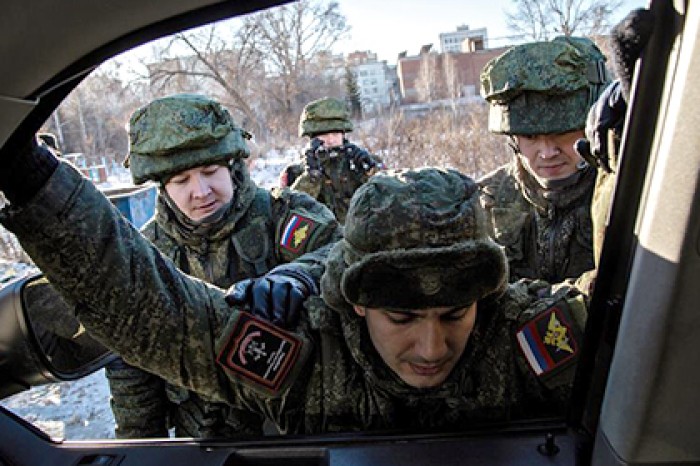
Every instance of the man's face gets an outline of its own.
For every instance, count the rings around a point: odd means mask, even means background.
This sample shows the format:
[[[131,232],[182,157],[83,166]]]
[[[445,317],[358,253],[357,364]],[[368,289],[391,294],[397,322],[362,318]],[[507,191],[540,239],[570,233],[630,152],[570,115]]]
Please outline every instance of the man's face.
[[[342,132],[335,131],[333,132],[325,133],[316,135],[315,137],[323,141],[325,148],[331,148],[335,147],[342,146],[344,133]]]
[[[354,306],[355,312],[365,318],[371,340],[385,363],[406,383],[417,388],[435,387],[444,382],[462,355],[475,323],[477,307],[475,303],[467,307],[440,307],[417,310],[393,311],[377,308]]]
[[[557,180],[566,178],[577,171],[577,164],[582,160],[573,147],[577,139],[585,137],[582,130],[556,134],[536,135],[516,135],[515,139],[521,153],[520,157],[527,170],[536,177],[543,180]]]
[[[212,214],[232,200],[233,194],[233,185],[229,168],[224,166],[215,164],[197,167],[183,171],[170,178],[165,185],[165,190],[181,212],[194,221],[198,221]]]

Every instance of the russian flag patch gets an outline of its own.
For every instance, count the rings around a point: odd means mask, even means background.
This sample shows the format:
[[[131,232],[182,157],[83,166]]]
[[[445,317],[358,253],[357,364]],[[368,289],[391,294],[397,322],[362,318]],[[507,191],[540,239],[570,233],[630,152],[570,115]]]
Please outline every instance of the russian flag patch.
[[[290,252],[297,253],[303,248],[310,238],[312,232],[316,226],[315,222],[308,218],[295,213],[291,215],[282,231],[280,239],[280,246]]]
[[[579,352],[579,346],[568,308],[565,302],[560,301],[522,326],[516,334],[518,344],[532,371],[539,377],[546,376],[575,360]]]

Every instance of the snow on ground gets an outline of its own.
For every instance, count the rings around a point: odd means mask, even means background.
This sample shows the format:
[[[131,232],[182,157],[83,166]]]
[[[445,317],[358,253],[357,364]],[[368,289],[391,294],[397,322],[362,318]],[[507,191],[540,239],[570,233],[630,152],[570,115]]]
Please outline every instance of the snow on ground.
[[[114,420],[109,403],[109,390],[104,370],[100,370],[79,380],[39,386],[12,396],[0,402],[1,405],[30,422],[54,438],[71,440],[88,439],[101,439],[114,438]]]
[[[292,149],[288,149],[285,153],[281,153],[275,150],[269,151],[265,157],[258,158],[253,162],[251,170],[251,176],[258,186],[269,189],[279,185],[279,176],[283,168],[298,157],[298,152]]]
[[[0,405],[10,410],[36,426],[51,436],[57,439],[73,440],[114,438],[114,420],[109,403],[109,388],[103,369],[79,380],[45,385],[19,393],[0,401]],[[260,187],[271,188],[278,185],[278,176],[284,166],[294,159],[296,152],[280,153],[272,150],[267,156],[256,159],[251,168],[251,176]]]

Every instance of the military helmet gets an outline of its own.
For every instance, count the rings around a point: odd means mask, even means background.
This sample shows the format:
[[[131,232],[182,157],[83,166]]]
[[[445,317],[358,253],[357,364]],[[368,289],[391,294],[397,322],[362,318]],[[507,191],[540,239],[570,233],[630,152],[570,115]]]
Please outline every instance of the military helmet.
[[[180,94],[157,99],[132,113],[129,124],[129,153],[124,165],[129,167],[135,184],[140,184],[148,180],[163,182],[176,173],[199,166],[218,163],[225,163],[232,159],[249,157],[250,153],[245,141],[251,135],[236,126],[229,112],[217,102],[205,96],[190,94]]]
[[[549,42],[534,42],[513,47],[487,63],[481,73],[481,93],[490,105],[488,129],[493,133],[531,135],[560,133],[583,129],[588,111],[609,81],[605,65],[605,58],[594,42],[586,38],[561,36]]]
[[[345,269],[340,280],[340,292],[349,303],[372,307],[402,309],[467,305],[487,296],[501,293],[507,282],[507,261],[503,250],[487,235],[486,216],[480,203],[478,188],[474,181],[454,170],[433,168],[380,172],[357,190],[351,202],[345,224],[345,235],[342,244]]]
[[[335,98],[326,97],[308,103],[303,109],[299,124],[299,137],[305,136],[314,137],[315,135],[337,131],[342,132],[351,132],[353,129],[353,125],[349,118],[350,118],[349,110],[343,101]]]

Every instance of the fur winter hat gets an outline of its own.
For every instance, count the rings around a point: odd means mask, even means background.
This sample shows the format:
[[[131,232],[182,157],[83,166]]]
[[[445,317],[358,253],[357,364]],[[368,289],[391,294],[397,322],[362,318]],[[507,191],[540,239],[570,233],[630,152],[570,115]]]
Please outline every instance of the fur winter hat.
[[[426,168],[418,170],[408,170],[383,172],[373,177],[355,193],[351,202],[345,225],[345,237],[342,243],[343,264],[344,270],[340,271],[340,292],[349,303],[371,307],[401,309],[468,305],[489,295],[501,293],[507,284],[507,262],[503,250],[487,234],[485,214],[479,202],[478,188],[473,180],[453,170]]]

